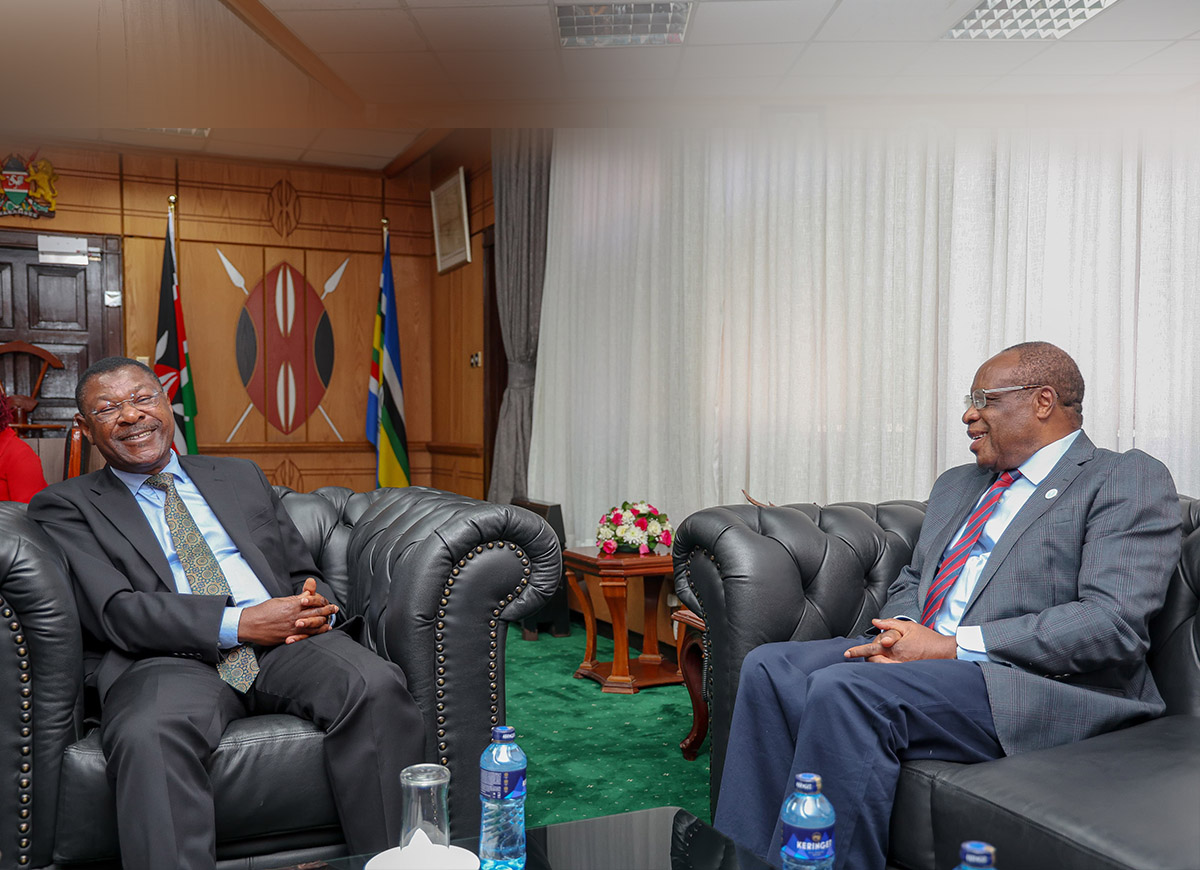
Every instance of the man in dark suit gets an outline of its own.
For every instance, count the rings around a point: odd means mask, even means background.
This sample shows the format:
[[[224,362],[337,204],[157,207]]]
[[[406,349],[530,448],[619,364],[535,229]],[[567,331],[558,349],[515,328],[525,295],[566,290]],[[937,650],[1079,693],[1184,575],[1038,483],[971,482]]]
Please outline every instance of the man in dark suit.
[[[1180,512],[1173,482],[1164,465],[1136,449],[1122,454],[1096,448],[1082,431],[1083,380],[1073,359],[1054,345],[1035,341],[1007,349],[981,365],[962,417],[977,462],[948,470],[935,482],[912,562],[892,584],[873,637],[762,645],[747,657],[742,670],[715,824],[744,847],[778,866],[781,835],[777,812],[797,772],[818,772],[835,809],[838,870],[884,870],[889,826],[901,761],[918,758],[973,762],[1074,741],[1160,715],[1165,708],[1146,663],[1149,621],[1163,604],[1168,581],[1180,555]]]
[[[238,459],[173,454],[174,414],[154,372],[133,360],[110,357],[83,373],[77,389],[78,423],[108,463],[105,469],[54,485],[34,499],[29,512],[68,553],[84,634],[100,658],[89,675],[101,698],[103,746],[116,798],[122,860],[125,869],[212,868],[215,863],[214,799],[206,766],[229,721],[252,714],[286,712],[310,719],[325,731],[326,766],[348,845],[353,852],[378,851],[399,842],[400,770],[423,758],[424,724],[400,669],[363,647],[350,634],[359,620],[340,620],[333,592],[323,581],[298,530],[256,464]]]

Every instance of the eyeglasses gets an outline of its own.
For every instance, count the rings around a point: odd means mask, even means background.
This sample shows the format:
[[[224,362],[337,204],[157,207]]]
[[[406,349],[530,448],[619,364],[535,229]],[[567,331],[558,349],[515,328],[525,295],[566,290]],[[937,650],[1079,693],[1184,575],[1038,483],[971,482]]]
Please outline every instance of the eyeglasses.
[[[973,407],[978,410],[983,410],[987,405],[991,395],[1001,394],[1032,389],[1041,389],[1046,385],[1021,385],[987,389],[977,389],[964,397],[964,409],[969,409]]]
[[[163,395],[161,391],[150,394],[136,395],[124,401],[109,405],[91,412],[91,415],[101,422],[108,423],[117,419],[122,407],[131,403],[136,409],[144,411],[155,407],[159,399]]]

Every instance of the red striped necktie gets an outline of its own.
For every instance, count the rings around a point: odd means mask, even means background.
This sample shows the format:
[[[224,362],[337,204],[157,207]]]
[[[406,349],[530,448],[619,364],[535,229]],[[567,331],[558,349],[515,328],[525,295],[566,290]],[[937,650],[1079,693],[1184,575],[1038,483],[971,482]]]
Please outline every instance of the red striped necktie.
[[[926,601],[921,617],[922,625],[932,627],[948,593],[960,575],[974,546],[981,535],[984,527],[995,510],[1005,491],[1021,475],[1018,470],[1003,472],[987,491],[982,500],[969,517],[961,538],[943,560],[927,594]]]

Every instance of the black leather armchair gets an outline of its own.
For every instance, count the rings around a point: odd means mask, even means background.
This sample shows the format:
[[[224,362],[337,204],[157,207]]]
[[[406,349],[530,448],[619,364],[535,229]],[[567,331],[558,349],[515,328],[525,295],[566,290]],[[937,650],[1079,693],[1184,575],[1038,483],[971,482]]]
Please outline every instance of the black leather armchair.
[[[1126,868],[1185,870],[1200,868],[1200,550],[1200,501],[1181,497],[1184,541],[1180,567],[1172,578],[1165,607],[1151,625],[1151,666],[1168,708],[1164,718],[1077,743],[975,765],[922,761],[903,766],[891,823],[889,865],[912,870],[954,867],[960,842],[979,838],[997,845],[999,866],[1037,870],[1086,870]],[[876,505],[860,503],[766,507],[743,505],[706,509],[689,516],[677,529],[673,550],[677,596],[704,619],[705,693],[710,708],[712,746],[711,803],[716,805],[742,661],[759,643],[856,635],[869,627],[898,571],[909,562],[924,516],[923,502],[895,501]]]
[[[365,616],[369,646],[404,667],[413,696],[424,713],[428,760],[448,766],[452,773],[450,803],[452,835],[459,837],[478,833],[477,760],[489,740],[491,724],[505,722],[504,661],[505,624],[536,610],[553,594],[561,576],[561,552],[557,538],[543,520],[528,511],[419,487],[360,493],[332,486],[307,494],[276,487],[320,567],[342,601],[345,614]],[[116,866],[115,812],[98,737],[83,686],[82,641],[65,558],[55,543],[24,515],[24,505],[0,502],[0,650],[0,679],[1,718],[11,723],[0,728],[0,867]],[[230,725],[213,760],[220,868],[262,868],[346,854],[330,790],[324,776],[323,734],[312,724],[287,715],[255,716]]]

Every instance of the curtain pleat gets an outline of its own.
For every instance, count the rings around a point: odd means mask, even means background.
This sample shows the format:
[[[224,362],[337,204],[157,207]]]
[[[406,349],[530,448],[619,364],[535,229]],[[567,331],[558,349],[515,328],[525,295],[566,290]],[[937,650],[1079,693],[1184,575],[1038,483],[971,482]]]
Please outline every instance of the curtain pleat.
[[[1085,427],[1097,444],[1115,449],[1144,448],[1169,464],[1181,491],[1200,492],[1200,446],[1191,438],[1198,362],[1186,343],[1196,318],[1200,247],[1200,153],[1195,136],[1157,137],[1108,130],[838,129],[815,126],[753,131],[562,130],[556,133],[549,199],[550,218],[529,473],[529,492],[564,505],[569,545],[590,543],[600,514],[620,501],[647,499],[677,521],[701,507],[744,501],[740,490],[776,503],[925,497],[938,472],[970,460],[960,404],[980,362],[1008,345],[1035,338],[1053,341],[1077,358],[1086,378]]]

